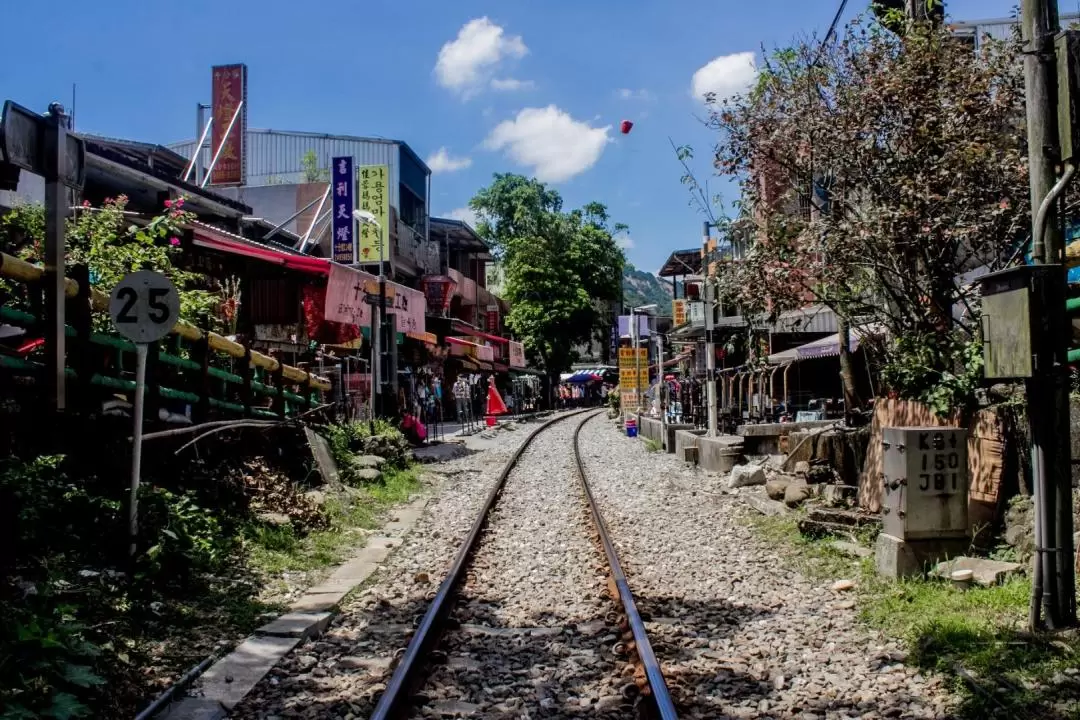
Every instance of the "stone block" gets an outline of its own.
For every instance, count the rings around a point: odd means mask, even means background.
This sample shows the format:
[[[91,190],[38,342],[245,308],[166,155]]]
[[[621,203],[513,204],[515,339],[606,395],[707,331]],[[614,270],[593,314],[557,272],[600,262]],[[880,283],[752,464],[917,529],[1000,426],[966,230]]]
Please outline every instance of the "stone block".
[[[382,466],[386,462],[384,458],[374,455],[358,455],[353,458],[354,464],[360,467],[371,468],[377,468]]]
[[[198,684],[204,698],[218,703],[227,710],[232,710],[258,683],[274,665],[300,643],[300,638],[293,637],[252,636],[243,642],[227,656],[216,663],[201,677]]]
[[[338,468],[331,453],[328,442],[320,435],[304,425],[304,433],[319,475],[323,483],[335,485],[340,483]]]
[[[663,449],[668,453],[676,453],[676,432],[683,430],[694,430],[693,424],[677,423],[669,423],[664,426],[664,442]]]
[[[787,476],[778,476],[766,482],[765,489],[767,495],[770,499],[781,502],[784,498],[786,489],[794,480]]]
[[[763,515],[772,516],[784,515],[791,512],[782,502],[775,501],[763,496],[752,493],[745,493],[740,495],[746,502],[749,505]]]
[[[184,697],[170,706],[163,714],[159,716],[160,720],[226,720],[227,712],[223,706],[215,700],[204,697]]]
[[[922,566],[910,546],[902,540],[881,532],[877,538],[875,546],[875,564],[879,575],[893,579],[900,579],[920,574],[922,570]]]
[[[702,436],[698,438],[698,464],[704,469],[721,474],[726,474],[734,468],[742,456],[742,444],[741,439],[734,436],[718,436],[714,437]]]
[[[703,430],[680,430],[675,432],[675,453],[677,457],[687,462],[697,463],[697,456],[696,451],[700,437],[706,432]],[[686,452],[686,448],[693,448],[694,452],[688,456]]]
[[[305,612],[289,612],[257,629],[255,634],[282,637],[292,637],[304,639],[321,634],[328,625],[332,617],[330,612],[309,613]]]
[[[796,507],[804,502],[813,495],[813,489],[804,481],[798,479],[788,484],[785,490],[783,500],[788,507]]]
[[[878,573],[886,577],[901,578],[922,575],[927,565],[938,563],[948,558],[960,556],[970,544],[969,538],[947,538],[910,540],[906,541],[884,533],[878,535],[875,550],[875,560]]]
[[[938,564],[931,574],[939,578],[949,579],[954,571],[969,570],[973,573],[973,581],[983,586],[988,587],[1000,584],[1007,578],[1023,571],[1023,565],[1016,563],[997,561],[984,558],[977,558],[961,556]]]
[[[764,469],[760,466],[756,465],[736,465],[730,469],[730,476],[729,487],[734,488],[766,484],[766,477]]]

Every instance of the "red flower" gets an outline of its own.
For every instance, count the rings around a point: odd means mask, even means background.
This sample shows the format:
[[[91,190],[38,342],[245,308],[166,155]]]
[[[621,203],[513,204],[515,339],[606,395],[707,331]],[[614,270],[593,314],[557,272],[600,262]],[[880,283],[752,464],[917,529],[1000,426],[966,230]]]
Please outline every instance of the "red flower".
[[[87,208],[91,207],[89,200],[85,200],[81,203],[82,207]]]
[[[165,200],[164,203],[164,207],[166,208],[170,208],[174,205],[172,200]]]
[[[172,246],[177,246],[181,243],[179,238],[174,236],[169,239],[169,244]]]

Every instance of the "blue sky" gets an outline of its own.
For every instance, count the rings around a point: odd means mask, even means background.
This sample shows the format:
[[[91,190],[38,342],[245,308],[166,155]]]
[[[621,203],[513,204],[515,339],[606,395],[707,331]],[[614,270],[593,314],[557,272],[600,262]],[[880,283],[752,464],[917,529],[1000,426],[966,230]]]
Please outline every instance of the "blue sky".
[[[626,0],[617,3],[582,0],[327,0],[317,3],[241,0],[164,3],[135,0],[29,2],[12,0],[4,11],[5,27],[23,29],[4,38],[7,61],[0,65],[0,93],[6,98],[42,112],[51,100],[69,103],[72,83],[78,83],[77,122],[79,130],[164,144],[193,136],[195,103],[210,101],[210,65],[243,62],[249,67],[249,123],[251,127],[390,137],[403,140],[440,170],[432,179],[432,213],[456,215],[495,172],[522,172],[550,180],[571,207],[595,200],[607,204],[614,219],[629,224],[628,257],[638,268],[655,271],[672,250],[699,244],[702,216],[691,207],[668,138],[697,149],[696,172],[708,177],[712,135],[700,122],[704,108],[690,93],[698,69],[697,87],[737,87],[748,75],[749,57],[801,34],[823,33],[840,0]],[[1016,0],[948,0],[948,12],[955,20],[1008,16]],[[733,190],[714,178],[712,188],[734,201]],[[867,0],[851,0],[847,17],[865,9]],[[623,118],[636,123],[630,136],[617,132]]]

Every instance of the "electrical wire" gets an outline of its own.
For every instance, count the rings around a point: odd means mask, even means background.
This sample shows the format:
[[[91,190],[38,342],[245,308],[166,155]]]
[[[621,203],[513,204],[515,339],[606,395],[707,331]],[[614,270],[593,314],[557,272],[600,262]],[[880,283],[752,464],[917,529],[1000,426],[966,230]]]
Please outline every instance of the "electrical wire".
[[[839,22],[848,3],[848,0],[841,0],[838,8],[834,16],[827,32],[823,38],[811,67],[815,67],[818,63],[824,51],[826,45],[829,41],[834,33]]]

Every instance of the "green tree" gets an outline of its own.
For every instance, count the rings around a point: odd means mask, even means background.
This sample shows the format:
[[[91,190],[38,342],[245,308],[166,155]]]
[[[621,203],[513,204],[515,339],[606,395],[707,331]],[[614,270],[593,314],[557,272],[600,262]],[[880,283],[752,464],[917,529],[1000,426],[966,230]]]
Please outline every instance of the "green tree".
[[[184,199],[170,200],[161,212],[144,223],[132,224],[125,214],[128,198],[121,196],[115,199],[107,199],[100,208],[79,209],[66,224],[67,266],[86,264],[92,283],[107,293],[129,272],[147,268],[163,273],[176,285],[181,301],[181,317],[209,330],[221,331],[226,329],[221,312],[225,298],[217,281],[176,266],[174,262],[182,254],[181,239],[185,224],[194,219],[194,214],[184,210]],[[40,205],[21,205],[0,219],[0,250],[35,264],[43,264],[44,230],[44,208]],[[26,286],[0,278],[0,290],[8,294],[10,302],[21,309],[30,310]],[[105,312],[94,312],[94,326],[101,331],[111,331],[111,322]]]
[[[530,357],[553,377],[573,364],[573,346],[586,341],[607,328],[608,319],[602,309],[604,304],[620,300],[624,256],[613,236],[626,227],[611,224],[605,205],[594,202],[566,213],[559,193],[539,181],[512,174],[496,174],[493,183],[479,192],[469,204],[480,218],[477,231],[490,242],[503,272],[503,289],[511,308],[506,322],[523,342]]]
[[[328,182],[330,177],[329,169],[319,167],[318,157],[314,149],[308,149],[301,159],[301,163],[304,182],[309,183]]]
[[[876,349],[886,383],[902,396],[924,400],[942,412],[970,401],[981,369],[977,361],[977,289],[961,277],[978,267],[1000,268],[1017,256],[1029,217],[1026,150],[1019,124],[1024,115],[1021,67],[1012,47],[988,41],[979,54],[929,22],[911,22],[901,37],[862,19],[847,26],[836,43],[823,47],[809,40],[771,55],[753,90],[743,97],[712,105],[711,124],[719,133],[715,164],[721,173],[742,179],[742,206],[754,240],[753,247],[729,278],[729,287],[747,308],[772,314],[813,300],[826,304],[853,325],[871,321],[883,325],[893,339]]]

